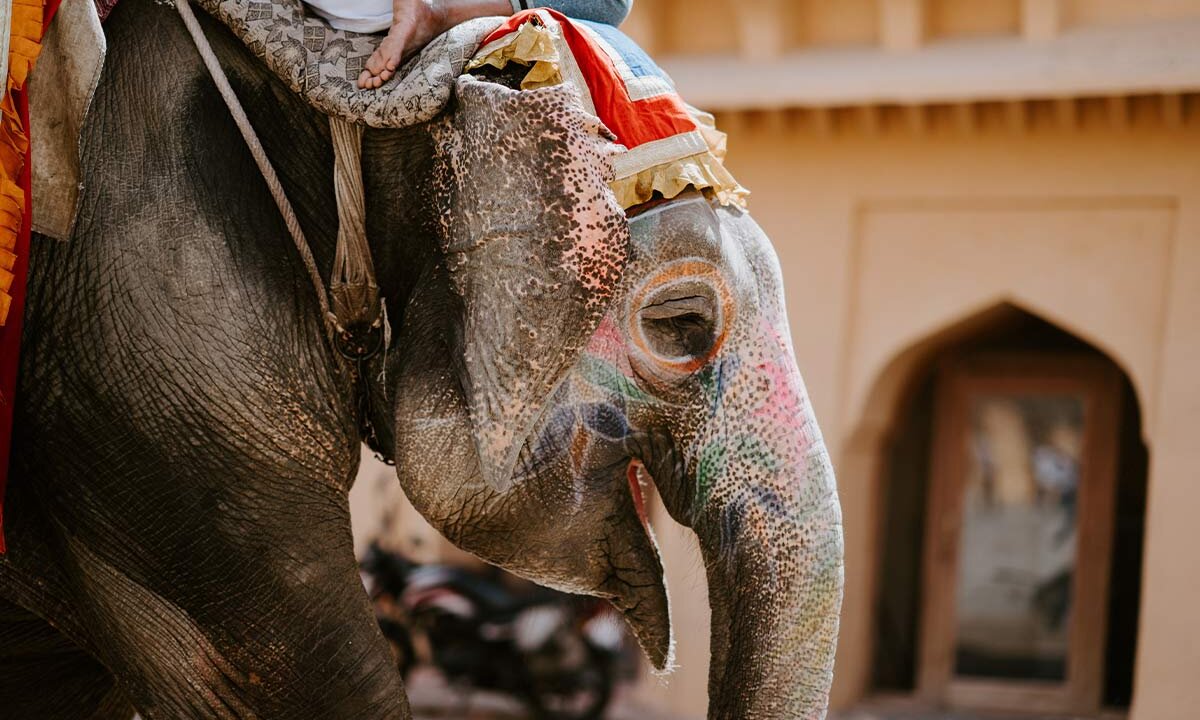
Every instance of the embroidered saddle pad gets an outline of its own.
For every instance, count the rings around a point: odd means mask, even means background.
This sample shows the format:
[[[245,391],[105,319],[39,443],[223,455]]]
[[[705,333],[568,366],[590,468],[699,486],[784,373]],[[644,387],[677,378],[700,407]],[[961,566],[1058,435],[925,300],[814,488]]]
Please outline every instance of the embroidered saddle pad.
[[[505,20],[499,17],[477,18],[455,27],[433,40],[426,48],[403,64],[394,79],[378,89],[360,90],[355,82],[383,36],[336,30],[304,6],[301,0],[192,0],[225,25],[287,85],[323,113],[373,127],[404,127],[431,120],[447,105],[455,80],[475,53],[483,39]]]

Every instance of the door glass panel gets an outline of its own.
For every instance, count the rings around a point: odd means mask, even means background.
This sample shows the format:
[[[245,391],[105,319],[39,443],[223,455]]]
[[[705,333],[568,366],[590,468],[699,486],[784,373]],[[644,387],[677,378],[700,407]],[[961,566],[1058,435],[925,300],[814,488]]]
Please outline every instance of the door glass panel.
[[[1084,424],[1084,402],[1081,396],[1055,395],[975,395],[970,402],[966,474],[963,480],[963,515],[956,596],[955,673],[961,676],[1060,682],[1065,680],[1077,539],[1077,493]]]

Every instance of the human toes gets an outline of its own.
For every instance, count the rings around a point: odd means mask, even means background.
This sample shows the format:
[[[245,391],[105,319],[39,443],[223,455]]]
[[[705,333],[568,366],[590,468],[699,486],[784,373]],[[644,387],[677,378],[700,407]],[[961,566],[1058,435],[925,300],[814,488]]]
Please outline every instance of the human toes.
[[[397,24],[379,45],[376,52],[380,56],[381,64],[381,69],[395,71],[402,61],[406,43],[405,39],[407,32]]]
[[[399,66],[403,58],[403,47],[397,42],[385,55],[384,70],[390,72],[394,72]]]
[[[378,47],[368,59],[365,65],[366,70],[373,76],[378,76],[380,72],[386,68],[384,51],[382,47]]]

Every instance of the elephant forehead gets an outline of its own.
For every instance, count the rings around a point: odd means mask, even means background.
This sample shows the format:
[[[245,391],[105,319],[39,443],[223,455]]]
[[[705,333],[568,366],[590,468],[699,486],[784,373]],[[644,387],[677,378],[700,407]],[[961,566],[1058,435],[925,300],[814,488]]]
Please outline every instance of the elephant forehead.
[[[719,260],[723,252],[720,222],[708,199],[696,192],[690,192],[630,217],[629,224],[632,242],[638,254],[664,260],[686,256],[704,257],[713,261]]]

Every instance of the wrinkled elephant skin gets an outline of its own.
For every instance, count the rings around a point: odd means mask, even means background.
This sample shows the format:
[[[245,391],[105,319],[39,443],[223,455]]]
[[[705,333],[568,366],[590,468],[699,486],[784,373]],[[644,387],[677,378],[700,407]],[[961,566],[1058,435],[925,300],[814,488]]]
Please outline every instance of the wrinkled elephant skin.
[[[792,354],[777,264],[767,239],[748,216],[691,193],[627,219],[608,190],[613,138],[560,87],[522,92],[462,78],[451,114],[423,126],[365,132],[362,156],[369,238],[393,331],[389,350],[354,373],[326,346],[309,278],[248,152],[173,10],[148,0],[122,0],[105,25],[110,53],[83,138],[83,190],[78,224],[69,242],[34,239],[6,513],[8,549],[0,570],[0,715],[27,718],[210,718],[408,718],[405,692],[355,569],[347,499],[363,438],[397,462],[397,475],[416,507],[457,545],[546,585],[608,597],[625,614],[654,665],[669,667],[672,642],[662,565],[646,516],[643,492],[652,482],[672,516],[697,531],[708,572],[713,618],[710,718],[817,718],[825,713],[841,589],[841,534],[833,475]],[[224,28],[200,18],[292,201],[320,268],[331,268],[338,224],[328,123],[267,73]]]

